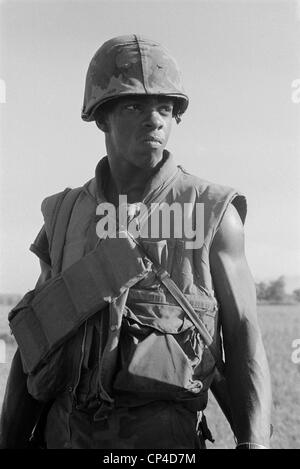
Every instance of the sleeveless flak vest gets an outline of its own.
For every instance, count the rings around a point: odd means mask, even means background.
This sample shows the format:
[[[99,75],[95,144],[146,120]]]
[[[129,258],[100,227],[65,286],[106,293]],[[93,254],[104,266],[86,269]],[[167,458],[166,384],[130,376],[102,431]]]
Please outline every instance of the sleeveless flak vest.
[[[83,404],[95,397],[111,405],[131,407],[157,400],[173,400],[190,406],[194,410],[203,410],[207,402],[207,392],[212,381],[215,368],[215,360],[200,336],[198,331],[171,295],[152,273],[136,284],[84,324],[75,336],[66,343],[58,360],[63,377],[55,393],[70,392],[76,401]],[[161,265],[188,299],[213,338],[215,349],[222,353],[220,336],[219,307],[210,270],[209,255],[214,236],[229,204],[233,203],[244,223],[246,215],[246,199],[232,188],[210,183],[190,174],[181,167],[176,166],[170,153],[165,151],[162,165],[146,187],[142,202],[148,203],[163,186],[172,174],[178,177],[165,197],[164,203],[181,215],[182,229],[179,233],[178,217],[170,216],[170,232],[166,235],[160,226],[155,238],[150,236],[152,226],[148,225],[148,237],[141,237],[140,241],[145,251]],[[84,185],[73,208],[66,235],[62,266],[63,271],[94,248],[99,240],[97,206],[105,201],[105,186],[109,169],[107,156],[98,163],[95,177]],[[46,234],[49,229],[57,196],[53,195],[42,202]],[[32,383],[32,393],[49,399],[50,393],[40,391],[42,386],[50,385],[58,362],[47,371],[47,382]],[[183,223],[188,221],[194,235],[194,244],[192,248],[190,234],[185,232]],[[166,221],[167,210],[159,222]],[[135,220],[139,220],[138,210]],[[196,239],[201,236],[201,243]]]

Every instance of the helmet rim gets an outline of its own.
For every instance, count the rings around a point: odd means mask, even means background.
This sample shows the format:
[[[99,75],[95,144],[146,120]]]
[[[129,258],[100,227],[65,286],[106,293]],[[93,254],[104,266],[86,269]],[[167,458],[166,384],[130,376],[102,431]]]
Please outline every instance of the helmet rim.
[[[121,94],[107,97],[98,102],[87,112],[82,111],[81,117],[84,121],[89,122],[95,121],[95,114],[101,107],[103,105],[109,102],[118,100],[118,99],[123,97],[138,96],[138,97],[145,96],[163,96],[173,98],[179,103],[179,114],[181,115],[185,112],[188,107],[189,103],[189,99],[187,95],[184,94],[170,93],[123,93]]]

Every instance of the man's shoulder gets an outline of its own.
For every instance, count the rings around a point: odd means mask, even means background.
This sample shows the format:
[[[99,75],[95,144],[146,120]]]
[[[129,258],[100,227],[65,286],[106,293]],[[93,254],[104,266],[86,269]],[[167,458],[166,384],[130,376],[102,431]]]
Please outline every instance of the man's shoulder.
[[[50,195],[46,197],[42,200],[41,206],[41,210],[45,218],[50,216],[57,210],[59,205],[65,200],[71,202],[68,203],[73,203],[79,197],[84,196],[84,195],[94,199],[96,196],[96,189],[95,178],[91,179],[81,186],[75,187],[76,188],[67,187],[63,190]]]
[[[207,213],[212,212],[217,218],[221,218],[223,214],[230,204],[233,204],[239,214],[242,221],[244,223],[247,211],[247,203],[245,195],[235,188],[233,187],[213,182],[190,173],[180,166],[182,173],[180,180],[181,180],[181,190],[186,191],[193,191],[197,201],[205,204]]]
[[[41,206],[41,210],[44,216],[48,216],[54,212],[57,207],[62,201],[66,196],[68,193],[76,191],[77,193],[77,191],[82,188],[72,188],[68,187],[63,190],[45,197],[42,201]]]
[[[211,181],[189,172],[181,166],[178,166],[182,172],[182,176],[181,178],[184,184],[188,187],[192,187],[200,194],[198,195],[205,194],[210,198],[214,196],[214,198],[221,198],[226,195],[230,193],[240,193],[236,189],[230,186]]]

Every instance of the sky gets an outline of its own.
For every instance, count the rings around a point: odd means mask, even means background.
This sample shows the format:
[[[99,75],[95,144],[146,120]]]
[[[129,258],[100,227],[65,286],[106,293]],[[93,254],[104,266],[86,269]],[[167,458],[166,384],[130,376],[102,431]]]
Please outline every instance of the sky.
[[[39,273],[39,261],[28,249],[43,223],[40,207],[42,199],[67,187],[78,187],[94,176],[94,168],[105,152],[103,135],[93,123],[83,122],[80,117],[86,71],[91,58],[105,40],[124,34],[142,34],[163,43],[175,56],[182,72],[185,89],[190,99],[190,105],[179,126],[175,125],[167,148],[174,154],[176,161],[192,173],[217,183],[235,187],[248,198],[248,213],[245,227],[247,259],[255,280],[274,279],[281,275],[289,277],[295,287],[300,284],[300,103],[294,102],[292,83],[300,77],[300,4],[295,1],[157,1],[27,1],[1,0],[0,5],[0,77],[2,85],[0,116],[1,183],[0,188],[0,293],[13,292],[23,293],[33,288]],[[3,96],[3,82],[7,90]]]

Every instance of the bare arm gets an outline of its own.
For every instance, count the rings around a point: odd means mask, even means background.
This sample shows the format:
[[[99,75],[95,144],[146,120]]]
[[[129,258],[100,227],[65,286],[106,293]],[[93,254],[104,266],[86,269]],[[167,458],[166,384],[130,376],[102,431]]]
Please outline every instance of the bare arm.
[[[210,261],[212,274],[217,296],[221,306],[221,321],[223,334],[226,365],[225,373],[228,385],[236,436],[239,443],[246,442],[253,442],[269,448],[270,426],[271,390],[269,370],[256,313],[256,301],[255,286],[245,257],[244,246],[244,232],[242,223],[236,210],[231,204],[227,210],[216,234],[210,252]]]
[[[42,404],[34,399],[27,391],[27,377],[23,370],[19,349],[17,349],[12,362],[6,386],[5,396],[4,397],[0,421],[0,449],[14,449],[27,448],[29,444],[29,439],[41,409]],[[36,286],[40,285],[50,277],[50,267],[42,261],[40,261],[41,267],[41,273],[37,282]]]

